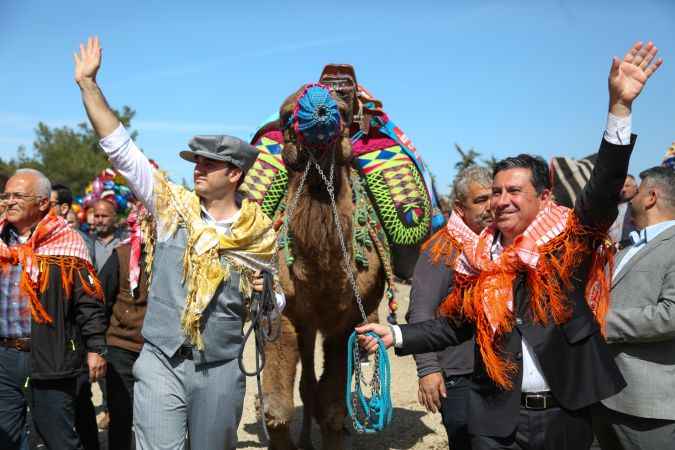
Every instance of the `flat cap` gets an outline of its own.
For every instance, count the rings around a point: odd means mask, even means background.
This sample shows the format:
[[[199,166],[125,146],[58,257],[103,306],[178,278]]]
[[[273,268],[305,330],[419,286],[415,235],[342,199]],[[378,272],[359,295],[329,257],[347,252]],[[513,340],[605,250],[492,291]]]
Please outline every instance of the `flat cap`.
[[[238,138],[226,135],[205,135],[193,137],[188,144],[190,150],[181,151],[179,155],[184,159],[191,162],[195,162],[197,156],[201,156],[208,159],[227,162],[239,167],[245,174],[256,160],[259,151],[254,147]]]

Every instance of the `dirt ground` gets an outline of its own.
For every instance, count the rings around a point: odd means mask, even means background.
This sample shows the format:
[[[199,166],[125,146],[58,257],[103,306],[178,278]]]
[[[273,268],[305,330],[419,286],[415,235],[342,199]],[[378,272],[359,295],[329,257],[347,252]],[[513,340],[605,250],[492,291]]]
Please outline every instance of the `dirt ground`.
[[[392,421],[388,428],[378,434],[358,434],[352,431],[347,441],[347,447],[355,450],[414,449],[448,449],[448,444],[445,432],[441,422],[440,414],[427,413],[417,402],[417,380],[415,364],[412,357],[396,357],[390,349],[390,357],[392,376],[391,392],[394,409]],[[256,385],[255,378],[248,378],[247,383],[246,396],[243,415],[239,430],[239,449],[256,449],[265,448],[262,431],[256,417],[255,407]],[[397,297],[399,304],[399,321],[408,309],[409,286],[397,285]],[[296,407],[293,438],[297,441],[301,419],[302,404],[299,396],[298,382],[296,378],[295,395],[295,403]],[[316,449],[321,449],[319,430],[315,423],[313,430],[313,441]],[[317,374],[321,373],[321,346],[317,344]],[[386,302],[382,302],[379,313],[381,322],[385,320],[387,312]],[[246,357],[250,368],[254,365],[253,352],[248,347]],[[347,420],[348,429],[353,429]]]

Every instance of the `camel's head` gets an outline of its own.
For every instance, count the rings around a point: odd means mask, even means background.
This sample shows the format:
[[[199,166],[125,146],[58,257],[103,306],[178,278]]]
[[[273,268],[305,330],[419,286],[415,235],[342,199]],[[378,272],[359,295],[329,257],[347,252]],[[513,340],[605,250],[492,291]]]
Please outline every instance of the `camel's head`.
[[[309,160],[314,159],[324,167],[334,159],[336,165],[344,165],[349,163],[351,156],[351,147],[348,127],[345,126],[349,108],[329,87],[321,84],[309,84],[303,86],[285,100],[281,107],[279,116],[284,138],[284,147],[282,155],[285,163],[290,170],[303,171]]]

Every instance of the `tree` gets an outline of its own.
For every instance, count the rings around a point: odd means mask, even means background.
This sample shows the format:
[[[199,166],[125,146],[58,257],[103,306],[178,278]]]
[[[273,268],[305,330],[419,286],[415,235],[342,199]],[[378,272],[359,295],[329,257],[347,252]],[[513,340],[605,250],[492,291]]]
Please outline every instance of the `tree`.
[[[0,159],[0,172],[11,174],[18,168],[29,167],[42,171],[53,183],[61,183],[66,185],[76,194],[82,194],[86,186],[105,168],[110,166],[105,154],[98,146],[99,139],[88,123],[80,123],[75,130],[67,126],[51,128],[43,122],[39,122],[35,131],[36,137],[34,142],[32,155],[27,155],[25,147],[19,147],[17,151],[17,157],[6,162]],[[114,111],[120,121],[128,130],[131,126],[131,122],[136,112],[128,106],[124,106],[121,112]],[[135,131],[130,134],[135,139],[137,135]]]
[[[472,165],[475,165],[477,159],[480,155],[480,152],[475,151],[473,147],[465,152],[459,144],[455,143],[454,145],[456,150],[460,155],[460,160],[455,165],[455,169],[459,172],[464,169]]]
[[[493,172],[495,167],[499,161],[493,154],[489,159],[483,159],[483,164],[492,172]]]

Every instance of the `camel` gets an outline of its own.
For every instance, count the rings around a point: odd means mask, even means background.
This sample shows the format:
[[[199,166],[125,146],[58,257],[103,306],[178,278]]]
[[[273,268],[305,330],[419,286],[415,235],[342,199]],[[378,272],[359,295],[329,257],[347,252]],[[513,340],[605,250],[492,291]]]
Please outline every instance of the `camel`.
[[[283,256],[279,255],[279,279],[287,299],[287,305],[281,318],[280,339],[266,346],[267,360],[263,376],[263,394],[266,400],[265,418],[270,434],[270,448],[276,450],[298,449],[290,435],[289,425],[294,411],[293,392],[297,362],[301,362],[300,392],[303,404],[303,419],[298,447],[312,449],[310,433],[313,418],[317,420],[321,431],[322,449],[344,449],[346,409],[344,403],[346,371],[347,340],[355,325],[363,322],[352,288],[343,267],[343,255],[327,189],[316,169],[311,168],[287,229],[292,239],[293,263],[288,267]],[[327,175],[332,160],[335,165],[334,185],[335,198],[348,252],[352,250],[352,220],[354,209],[350,181],[351,146],[347,124],[351,123],[351,107],[333,94],[342,118],[339,137],[334,144],[320,151],[299,144],[292,126],[285,128],[282,157],[289,172],[287,205],[296,195],[310,152]],[[385,272],[383,263],[375,248],[363,250],[368,263],[366,269],[351,262],[368,321],[377,321],[377,310],[385,288]],[[318,332],[323,336],[324,365],[321,377],[318,381],[314,369],[315,341]],[[287,98],[280,110],[280,124],[288,124],[301,90]]]

